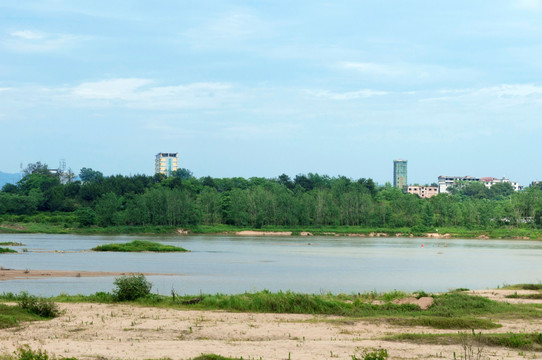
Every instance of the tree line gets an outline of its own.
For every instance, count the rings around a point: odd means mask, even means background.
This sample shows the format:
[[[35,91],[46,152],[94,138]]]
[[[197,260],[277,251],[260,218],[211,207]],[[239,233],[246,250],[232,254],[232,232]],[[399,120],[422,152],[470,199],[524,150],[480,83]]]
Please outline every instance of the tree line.
[[[195,177],[188,169],[178,169],[170,178],[163,175],[104,176],[101,172],[88,168],[81,169],[78,177],[54,174],[43,164],[37,163],[29,165],[22,179],[15,184],[7,184],[0,190],[0,215],[30,215],[42,212],[65,213],[72,214],[80,226],[189,226],[227,224],[242,227],[285,226],[289,227],[354,226],[395,228],[406,227],[425,229],[450,226],[481,227],[520,226],[538,228],[542,227],[542,186],[532,187],[520,192],[514,192],[510,184],[497,184],[488,189],[481,183],[459,183],[447,194],[440,194],[429,199],[423,199],[388,185],[379,186],[370,178],[353,179],[342,176],[333,177],[311,173],[297,175],[293,179],[284,174],[272,179],[254,177],[247,179],[240,177],[229,178]]]

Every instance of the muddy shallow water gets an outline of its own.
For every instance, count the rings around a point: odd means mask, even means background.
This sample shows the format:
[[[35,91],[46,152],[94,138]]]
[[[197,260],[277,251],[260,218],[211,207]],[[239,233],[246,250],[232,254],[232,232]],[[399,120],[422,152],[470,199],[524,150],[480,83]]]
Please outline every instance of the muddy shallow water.
[[[246,237],[219,235],[211,236],[95,236],[28,234],[0,234],[0,242],[15,241],[26,245],[11,248],[18,250],[19,254],[0,254],[0,266],[14,269],[161,273],[175,276],[148,276],[156,292],[169,295],[172,289],[181,294],[214,293],[235,293],[268,289],[272,291],[287,290],[310,293],[331,292],[353,292],[401,290],[444,291],[458,287],[474,289],[493,288],[503,284],[522,283],[539,283],[542,279],[542,242],[518,240],[497,240],[402,238],[293,237]],[[33,294],[54,295],[61,292],[90,294],[99,291],[111,291],[114,276],[100,277],[72,277],[0,281],[0,292],[28,291]],[[131,241],[135,239],[146,239],[188,248],[190,253],[101,253],[87,251],[100,244]]]

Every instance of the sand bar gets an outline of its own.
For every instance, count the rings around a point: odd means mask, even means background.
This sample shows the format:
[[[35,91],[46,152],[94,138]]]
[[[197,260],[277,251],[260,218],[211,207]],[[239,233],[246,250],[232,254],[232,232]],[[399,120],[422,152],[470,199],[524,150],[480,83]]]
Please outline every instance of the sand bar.
[[[23,279],[48,278],[59,277],[100,277],[119,276],[133,274],[128,272],[107,272],[85,271],[75,271],[53,270],[31,270],[9,269],[0,269],[0,281],[6,280]],[[157,275],[166,276],[180,276],[180,274],[172,274],[150,273],[142,273],[147,276]]]

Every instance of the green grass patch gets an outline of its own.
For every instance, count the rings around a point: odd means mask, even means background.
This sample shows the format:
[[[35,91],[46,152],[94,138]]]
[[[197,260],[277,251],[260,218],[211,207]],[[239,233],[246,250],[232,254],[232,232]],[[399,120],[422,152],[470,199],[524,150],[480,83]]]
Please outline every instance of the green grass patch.
[[[485,329],[483,330],[498,328],[503,326],[490,320],[481,318],[470,317],[450,318],[442,317],[420,316],[422,317],[406,318],[391,318],[386,321],[392,324],[402,326],[423,326],[438,329]]]
[[[21,308],[21,307],[16,305],[12,306],[4,304],[0,304],[0,328],[6,328],[18,326],[20,322],[31,321],[44,320],[44,318],[32,313],[26,309]]]
[[[542,318],[542,311],[534,304],[510,304],[493,301],[486,298],[460,293],[448,293],[440,295],[433,295],[435,301],[432,307],[424,311],[412,304],[399,305],[382,299],[396,299],[397,292],[379,294],[375,293],[345,295],[323,294],[319,295],[290,292],[272,293],[268,291],[232,295],[218,294],[213,295],[203,294],[196,296],[163,296],[151,294],[133,301],[133,303],[148,306],[204,310],[220,310],[263,313],[291,313],[317,315],[331,315],[340,316],[350,319],[380,319],[402,326],[425,326],[440,329],[491,329],[500,327],[498,319],[511,319]],[[73,296],[63,295],[56,297],[54,301],[82,302],[86,301],[111,303],[115,301],[115,297],[107,293],[98,293],[90,296]],[[372,303],[372,300],[380,300],[384,303]]]
[[[539,300],[542,299],[542,293],[530,294],[517,294],[517,292],[514,294],[513,294],[505,296],[507,298],[527,299],[535,299]]]
[[[514,285],[505,285],[501,288],[503,289],[510,290],[542,290],[542,284],[516,284]]]
[[[400,292],[356,294],[306,294],[291,292],[274,292],[264,291],[232,295],[218,294],[213,295],[203,294],[195,296],[179,296],[172,290],[172,296],[149,294],[129,301],[134,304],[157,307],[202,310],[222,310],[240,312],[269,313],[290,313],[316,315],[331,315],[344,317],[350,321],[361,319],[385,321],[402,326],[423,326],[440,329],[476,329],[481,330],[499,328],[498,319],[542,319],[542,312],[537,304],[511,304],[494,301],[483,297],[457,292],[436,295],[432,295],[435,300],[433,305],[427,310],[422,311],[416,304],[395,304],[384,299],[396,299]],[[79,295],[73,296],[63,294],[52,299],[57,302],[88,302],[111,303],[119,300],[114,294],[101,292],[88,296]],[[16,300],[22,295],[2,294],[0,299]],[[410,295],[404,292],[405,297]]]
[[[3,246],[24,246],[24,244],[16,242],[0,242],[0,245]]]
[[[456,344],[461,345],[467,343],[480,346],[496,346],[531,351],[542,351],[542,333],[500,333],[486,334],[474,333],[440,334],[420,334],[408,333],[389,336],[382,339],[392,341],[412,342],[419,344],[427,344],[450,345]]]
[[[119,243],[101,245],[96,247],[91,250],[95,251],[99,251],[124,252],[185,252],[189,251],[183,248],[170,245],[166,245],[155,242],[149,241],[139,240],[135,240],[128,243],[117,244]]]
[[[0,253],[17,253],[17,251],[9,248],[0,247]]]

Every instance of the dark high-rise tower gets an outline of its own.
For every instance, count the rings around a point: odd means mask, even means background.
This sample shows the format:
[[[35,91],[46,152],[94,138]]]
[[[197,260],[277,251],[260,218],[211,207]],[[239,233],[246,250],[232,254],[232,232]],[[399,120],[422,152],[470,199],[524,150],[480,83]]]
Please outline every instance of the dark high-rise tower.
[[[400,160],[394,160],[394,171],[393,186],[402,189],[406,186],[407,186],[407,162],[408,161],[399,159]]]

